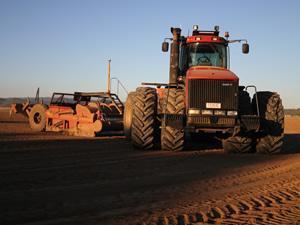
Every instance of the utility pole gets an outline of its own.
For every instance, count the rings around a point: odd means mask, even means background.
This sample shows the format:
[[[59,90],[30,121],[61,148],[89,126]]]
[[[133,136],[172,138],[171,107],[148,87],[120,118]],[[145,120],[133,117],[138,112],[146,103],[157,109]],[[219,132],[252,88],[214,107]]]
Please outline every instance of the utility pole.
[[[108,74],[107,87],[107,91],[110,95],[111,83],[110,85],[111,80],[110,75],[111,77],[110,73],[110,69],[111,59],[109,59],[108,62]]]

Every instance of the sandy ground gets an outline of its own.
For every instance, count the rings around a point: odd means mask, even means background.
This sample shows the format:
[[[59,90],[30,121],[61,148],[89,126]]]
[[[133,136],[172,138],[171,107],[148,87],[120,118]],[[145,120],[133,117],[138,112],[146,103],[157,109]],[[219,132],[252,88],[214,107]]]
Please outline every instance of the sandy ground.
[[[224,154],[219,143],[200,140],[198,146],[188,147],[185,151],[176,153],[155,151],[137,151],[121,136],[106,136],[95,138],[86,138],[70,137],[54,133],[35,133],[30,130],[26,121],[20,115],[10,120],[6,109],[0,109],[0,224],[85,224],[89,225],[104,224],[156,224],[160,225],[187,224],[300,224],[300,117],[286,117],[286,129],[284,153],[272,156],[255,154],[229,155]]]

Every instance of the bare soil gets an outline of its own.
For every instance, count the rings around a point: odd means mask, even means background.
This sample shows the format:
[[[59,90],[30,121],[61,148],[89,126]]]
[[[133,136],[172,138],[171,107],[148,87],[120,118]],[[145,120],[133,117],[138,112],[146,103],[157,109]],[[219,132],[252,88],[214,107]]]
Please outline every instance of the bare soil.
[[[300,224],[300,117],[286,117],[284,153],[277,155],[241,154],[225,155],[219,142],[214,140],[199,139],[197,145],[188,146],[186,150],[181,152],[143,151],[135,150],[121,135],[105,135],[95,138],[86,138],[72,137],[57,133],[36,133],[31,131],[26,120],[20,116],[9,119],[7,109],[0,109],[0,224],[85,224],[89,225],[104,224],[157,224],[161,225],[182,224]]]

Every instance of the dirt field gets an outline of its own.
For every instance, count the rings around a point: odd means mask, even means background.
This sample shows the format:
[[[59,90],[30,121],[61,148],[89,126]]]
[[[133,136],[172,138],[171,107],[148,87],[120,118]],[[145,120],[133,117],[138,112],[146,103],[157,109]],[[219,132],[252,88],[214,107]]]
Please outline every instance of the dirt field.
[[[283,154],[273,156],[253,154],[237,155],[226,155],[218,142],[211,143],[200,140],[198,146],[188,147],[185,151],[177,153],[154,151],[135,151],[122,136],[105,136],[91,139],[65,136],[61,134],[32,132],[23,118],[19,116],[10,120],[6,109],[0,109],[0,224],[85,224],[89,225],[104,224],[157,224],[161,225],[182,224],[300,224],[300,117],[286,117],[286,134]]]

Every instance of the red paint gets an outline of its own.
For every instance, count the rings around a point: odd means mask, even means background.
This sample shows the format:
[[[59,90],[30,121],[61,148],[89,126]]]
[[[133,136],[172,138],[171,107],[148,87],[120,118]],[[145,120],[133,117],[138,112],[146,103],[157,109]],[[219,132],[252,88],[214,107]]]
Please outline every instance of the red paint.
[[[165,88],[156,88],[157,95],[159,99],[163,99],[164,95],[164,92]]]
[[[71,110],[73,109],[69,106],[62,106],[54,105],[50,105],[49,108],[50,109],[62,111],[66,111]]]
[[[192,67],[187,71],[186,76],[186,80],[193,79],[204,79],[221,80],[225,80],[238,81],[239,79],[234,73],[227,69],[219,67],[215,67],[199,66],[194,66],[196,67]],[[186,84],[188,83],[187,81]]]
[[[186,76],[186,80],[185,85],[186,83],[186,88],[185,92],[186,98],[185,96],[186,105],[188,105],[188,91],[189,89],[188,84],[188,80],[195,79],[201,79],[218,80],[239,81],[239,78],[231,71],[227,69],[219,67],[218,67],[197,66],[193,67],[192,67],[187,71]]]
[[[193,43],[197,42],[202,43],[206,42],[205,43],[209,42],[216,43],[227,43],[227,41],[223,38],[218,36],[210,35],[199,35],[195,36],[191,36],[187,37],[187,38],[186,42],[189,43]]]
[[[47,122],[47,127],[49,130],[54,129],[61,130],[72,129],[76,129],[79,123],[82,124],[88,124],[92,125],[95,121],[95,120],[100,119],[100,115],[101,113],[99,111],[94,114],[98,115],[96,117],[92,116],[92,112],[87,115],[82,115],[81,111],[75,113],[76,109],[72,109],[72,107],[68,106],[66,106],[50,105],[48,110],[46,111],[46,115],[47,121],[52,120],[52,123],[49,127],[49,122]],[[60,126],[52,126],[57,123],[58,123],[61,122]]]

